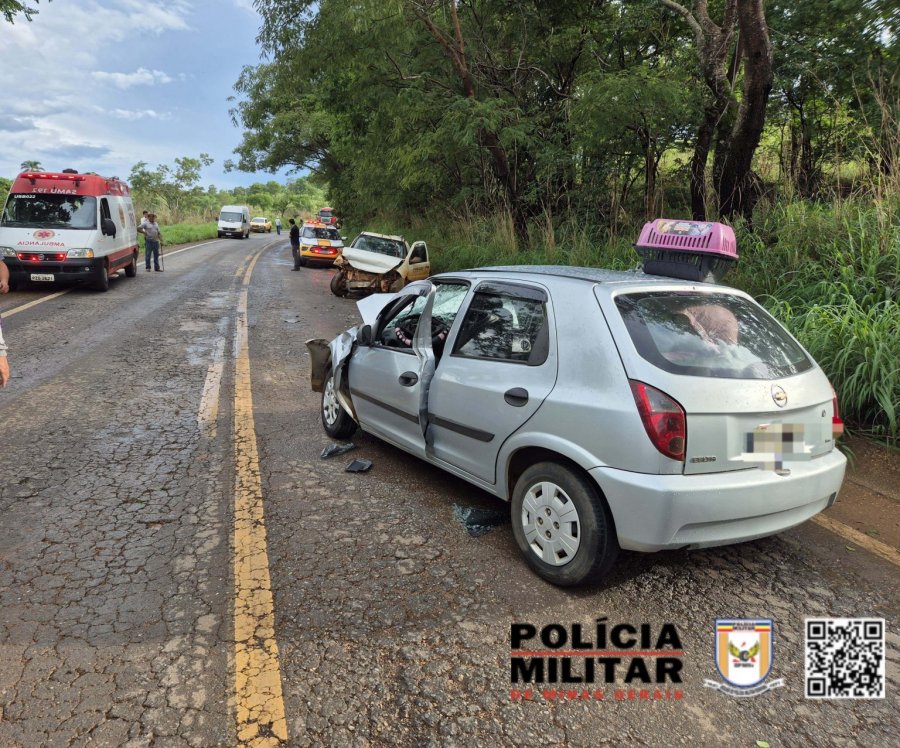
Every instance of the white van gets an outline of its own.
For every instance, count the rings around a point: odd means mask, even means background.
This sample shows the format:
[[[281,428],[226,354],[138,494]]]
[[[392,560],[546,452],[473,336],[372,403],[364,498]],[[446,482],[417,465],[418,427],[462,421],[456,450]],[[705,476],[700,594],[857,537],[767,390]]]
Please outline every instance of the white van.
[[[72,169],[60,173],[22,172],[14,181],[0,217],[0,257],[9,268],[11,283],[17,285],[27,282],[44,283],[86,283],[101,291],[109,289],[109,276],[121,268],[128,277],[136,276],[138,253],[136,223],[129,186],[122,181],[93,174],[79,174]]]
[[[221,209],[218,221],[218,237],[233,236],[244,239],[249,237],[250,231],[250,212],[248,206],[226,205]]]

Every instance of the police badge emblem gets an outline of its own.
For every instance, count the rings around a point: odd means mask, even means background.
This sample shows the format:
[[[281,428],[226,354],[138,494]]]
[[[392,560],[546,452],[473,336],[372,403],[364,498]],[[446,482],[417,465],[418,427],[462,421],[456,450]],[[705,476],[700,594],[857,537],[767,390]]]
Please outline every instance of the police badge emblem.
[[[705,679],[704,685],[732,696],[743,697],[755,696],[784,685],[783,679],[774,680],[767,684],[762,683],[770,675],[773,659],[773,623],[771,619],[717,619],[715,626],[715,660],[718,671],[725,683]]]

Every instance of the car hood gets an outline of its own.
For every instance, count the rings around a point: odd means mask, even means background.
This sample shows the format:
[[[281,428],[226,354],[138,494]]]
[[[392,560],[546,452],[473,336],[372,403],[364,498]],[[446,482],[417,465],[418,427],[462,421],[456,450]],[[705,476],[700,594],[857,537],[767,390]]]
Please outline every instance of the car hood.
[[[377,274],[383,274],[397,267],[403,263],[403,259],[389,256],[366,250],[362,250],[349,247],[344,247],[342,254],[345,260],[349,262],[352,267],[362,271]]]

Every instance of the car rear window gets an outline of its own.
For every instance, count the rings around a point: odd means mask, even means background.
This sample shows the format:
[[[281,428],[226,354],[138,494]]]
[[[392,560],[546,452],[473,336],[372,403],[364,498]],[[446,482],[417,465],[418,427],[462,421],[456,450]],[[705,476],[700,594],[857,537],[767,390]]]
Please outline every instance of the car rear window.
[[[640,356],[665,371],[684,375],[750,379],[771,379],[785,377],[808,370],[813,364],[796,341],[763,309],[741,297],[728,294],[665,291],[617,295],[615,302]]]
[[[335,229],[315,227],[304,227],[302,235],[305,238],[311,238],[336,241],[341,239],[339,232]]]

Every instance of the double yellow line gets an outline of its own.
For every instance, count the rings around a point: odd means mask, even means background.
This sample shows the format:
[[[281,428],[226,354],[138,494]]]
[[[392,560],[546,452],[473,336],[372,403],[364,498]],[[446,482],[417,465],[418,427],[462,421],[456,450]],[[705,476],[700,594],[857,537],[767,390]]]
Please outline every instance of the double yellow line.
[[[248,336],[247,307],[250,278],[261,251],[252,260],[243,275],[238,305],[234,343],[235,369],[234,430],[235,485],[233,550],[234,554],[235,698],[238,742],[256,748],[282,745],[288,740],[271,585],[259,460],[253,412]]]

